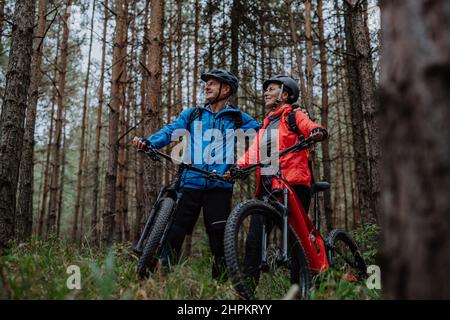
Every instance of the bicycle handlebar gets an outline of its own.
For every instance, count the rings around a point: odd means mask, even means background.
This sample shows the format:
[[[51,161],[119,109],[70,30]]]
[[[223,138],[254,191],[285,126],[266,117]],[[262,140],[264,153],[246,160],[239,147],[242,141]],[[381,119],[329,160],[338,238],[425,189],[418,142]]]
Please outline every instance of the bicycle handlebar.
[[[239,169],[234,168],[234,175],[232,171],[230,171],[233,180],[238,179],[245,178],[250,172],[258,167],[263,167],[269,165],[274,159],[278,159],[290,152],[296,151],[300,151],[306,149],[314,144],[319,141],[321,137],[322,137],[320,133],[314,133],[316,134],[311,134],[308,138],[301,140],[292,146],[287,148],[270,158],[248,166],[244,168],[237,168]]]
[[[214,171],[212,172],[200,169],[190,164],[185,163],[179,160],[175,159],[168,155],[158,150],[151,147],[152,146],[147,146],[147,150],[138,149],[138,152],[142,152],[153,160],[158,161],[162,158],[177,163],[187,169],[190,170],[206,175],[205,179],[218,180],[231,183],[230,182],[230,181],[223,178],[223,176]]]

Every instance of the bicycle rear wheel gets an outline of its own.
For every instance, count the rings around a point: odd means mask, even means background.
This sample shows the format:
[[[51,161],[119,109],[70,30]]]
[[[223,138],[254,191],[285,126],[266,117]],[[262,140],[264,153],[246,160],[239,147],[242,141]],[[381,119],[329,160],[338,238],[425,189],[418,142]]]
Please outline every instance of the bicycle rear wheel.
[[[239,296],[244,299],[279,299],[284,297],[294,284],[298,286],[294,298],[306,298],[310,284],[310,274],[308,262],[301,244],[293,230],[289,226],[288,235],[288,261],[282,261],[282,221],[280,213],[267,203],[259,200],[249,200],[241,203],[233,210],[227,222],[224,238],[225,254],[226,261],[232,281]]]
[[[172,198],[163,198],[161,201],[154,224],[149,232],[149,236],[148,237],[142,254],[139,259],[137,267],[137,272],[139,277],[143,278],[147,276],[149,272],[153,272],[156,266],[158,259],[158,254],[160,250],[160,246],[159,246],[161,239],[168,224],[170,217],[172,213],[175,202]]]
[[[357,279],[362,278],[366,276],[366,264],[355,242],[348,233],[340,229],[334,229],[329,234],[326,239],[328,259],[331,267],[342,272],[347,276],[354,277]]]

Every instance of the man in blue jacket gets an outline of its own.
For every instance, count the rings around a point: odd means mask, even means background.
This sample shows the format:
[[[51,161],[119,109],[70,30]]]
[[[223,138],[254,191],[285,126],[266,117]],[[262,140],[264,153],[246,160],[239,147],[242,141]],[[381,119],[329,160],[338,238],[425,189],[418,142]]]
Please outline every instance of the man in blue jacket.
[[[169,124],[148,138],[145,144],[137,139],[132,142],[139,148],[145,148],[147,143],[157,149],[164,147],[172,141],[172,135],[176,129],[187,129],[190,134],[190,155],[192,164],[204,170],[215,171],[219,174],[224,174],[234,163],[230,163],[230,153],[234,152],[236,140],[227,136],[231,130],[240,129],[245,130],[252,129],[257,130],[262,126],[250,116],[227,102],[236,93],[239,85],[236,77],[228,71],[220,69],[214,69],[201,75],[201,79],[206,83],[205,88],[206,104],[202,107],[195,107],[184,110],[175,121]],[[175,253],[175,260],[179,255],[185,236],[191,233],[202,209],[211,251],[213,256],[212,277],[217,278],[221,276],[225,270],[223,239],[226,221],[231,210],[232,184],[228,182],[207,179],[201,174],[187,170],[183,175],[181,186],[183,194],[175,215],[175,220],[169,233],[168,238],[170,252]],[[221,148],[212,148],[214,144]],[[221,154],[214,154],[218,149]]]

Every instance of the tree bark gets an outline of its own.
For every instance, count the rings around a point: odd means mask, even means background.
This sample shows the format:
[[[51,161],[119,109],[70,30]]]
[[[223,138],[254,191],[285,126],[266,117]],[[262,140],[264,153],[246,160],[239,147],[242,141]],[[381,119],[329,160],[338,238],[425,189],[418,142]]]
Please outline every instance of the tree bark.
[[[42,51],[46,26],[46,22],[47,0],[39,0],[38,11],[38,19],[36,32],[34,42],[34,47],[32,61],[30,87],[28,95],[28,102],[25,131],[22,152],[22,157],[20,166],[18,195],[17,218],[16,224],[17,228],[17,237],[19,241],[26,241],[31,237],[33,218],[33,191],[34,169],[34,139],[36,116],[36,109],[39,97],[39,87],[42,76],[41,71],[42,55]]]
[[[33,46],[33,31],[35,8],[35,0],[17,0],[15,6],[11,39],[11,46],[7,71],[5,90],[0,119],[0,253],[6,248],[10,247],[14,234],[14,224],[16,205],[16,195],[18,182],[20,161],[22,154],[22,145],[24,133],[24,123],[27,104],[27,98],[30,81],[32,52]]]
[[[364,6],[367,6],[367,0],[362,1],[352,0],[346,0],[348,10],[351,34],[353,38],[356,67],[359,75],[361,100],[364,117],[367,129],[368,145],[370,189],[370,200],[372,213],[376,221],[378,216],[377,211],[379,204],[379,195],[380,191],[379,182],[380,175],[379,166],[380,153],[379,138],[379,126],[376,114],[375,80],[373,70],[373,65],[368,27],[364,20]]]
[[[195,0],[195,19],[194,24],[195,22],[194,29],[194,65],[193,76],[194,80],[193,89],[193,105],[196,106],[197,104],[197,86],[198,80],[199,58],[199,43],[198,39],[199,35],[199,19],[200,11],[199,0]]]
[[[91,26],[89,46],[88,55],[88,59],[86,75],[84,85],[83,105],[82,114],[81,129],[80,148],[78,168],[77,181],[76,193],[75,206],[74,219],[72,231],[72,241],[76,243],[78,236],[78,222],[80,209],[81,193],[84,192],[82,187],[84,184],[84,174],[85,147],[86,123],[87,111],[89,82],[90,76],[91,58],[93,38],[94,21],[95,9],[96,1],[94,0],[91,18]]]
[[[292,11],[292,0],[287,0],[286,3],[290,29],[291,38],[296,60],[298,75],[300,82],[300,91],[301,103],[306,103],[306,86],[304,76],[302,58],[302,54],[299,46],[299,42],[297,38],[297,28],[295,24],[294,17]],[[311,110],[307,109],[308,112],[311,113]]]
[[[364,124],[364,118],[361,97],[361,83],[360,78],[356,64],[356,51],[351,29],[351,22],[348,12],[345,16],[346,51],[345,61],[348,83],[347,82],[350,102],[351,112],[352,132],[356,178],[359,195],[359,207],[361,211],[361,218],[363,223],[375,223],[376,219],[372,209],[369,174],[368,167],[368,158],[366,148],[366,142]]]
[[[383,125],[381,141],[383,147],[382,160],[382,244],[382,274],[384,297],[388,299],[450,299],[450,293],[450,253],[450,203],[448,193],[450,189],[450,107],[450,37],[450,2],[444,0],[430,1],[381,1],[383,40],[381,87],[382,97],[380,111],[380,121]]]
[[[151,14],[150,21],[150,38],[147,64],[147,68],[149,72],[147,103],[145,109],[144,120],[145,136],[148,136],[155,132],[160,126],[161,120],[160,112],[161,102],[162,64],[162,58],[164,10],[164,4],[162,0],[151,0],[151,5],[150,10]],[[157,165],[147,158],[144,161],[145,166],[144,181],[145,194],[148,195],[148,199],[149,203],[153,203],[156,198],[157,192],[160,186],[160,181],[161,175]]]
[[[118,131],[120,110],[124,103],[123,98],[123,93],[125,70],[125,66],[126,44],[125,39],[126,21],[125,8],[122,0],[115,0],[115,5],[116,21],[112,68],[111,99],[109,105],[109,116],[108,145],[109,149],[108,156],[108,166],[105,178],[105,202],[103,214],[103,237],[102,241],[104,245],[112,245],[115,226],[116,202],[116,188],[118,161]]]
[[[51,181],[49,205],[49,212],[47,222],[47,235],[50,236],[56,233],[56,221],[58,209],[58,188],[61,160],[61,141],[64,104],[63,97],[64,99],[66,80],[67,62],[69,53],[68,51],[69,47],[68,43],[69,33],[69,23],[71,0],[67,0],[63,23],[63,34],[61,46],[61,54],[60,52],[61,60],[58,68],[59,74],[59,78],[58,95],[57,100],[58,104],[54,146],[53,151],[53,156],[52,160],[53,164],[53,169],[51,177]]]
[[[322,125],[326,128],[328,128],[328,87],[327,62],[326,42],[324,32],[323,9],[323,5],[322,0],[317,0],[317,12],[318,18],[319,40],[320,58],[321,74],[321,86],[322,90],[321,105],[321,117]],[[323,161],[323,177],[326,181],[330,181],[331,177],[331,166],[329,144],[329,139],[321,142]],[[331,231],[333,227],[331,223],[332,211],[331,192],[324,192],[324,207],[327,231]]]
[[[309,113],[312,119],[315,119],[315,113],[313,109],[313,66],[313,50],[312,27],[311,17],[312,5],[311,0],[305,0],[305,30],[306,52],[306,95],[305,106]]]
[[[102,49],[100,73],[98,104],[96,126],[95,156],[93,178],[94,176],[93,195],[93,204],[91,216],[91,226],[92,242],[94,246],[99,244],[98,212],[99,211],[99,201],[98,197],[99,193],[100,173],[100,144],[102,125],[102,117],[104,98],[104,89],[105,67],[106,43],[108,20],[108,0],[105,1],[102,41]]]

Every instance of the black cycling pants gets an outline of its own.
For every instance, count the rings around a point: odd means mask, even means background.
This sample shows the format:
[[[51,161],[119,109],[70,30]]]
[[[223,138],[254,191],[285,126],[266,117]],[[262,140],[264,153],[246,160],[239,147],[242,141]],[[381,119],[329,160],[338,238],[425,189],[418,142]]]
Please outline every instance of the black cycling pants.
[[[231,210],[232,190],[224,189],[218,189],[204,190],[184,188],[182,191],[182,197],[176,211],[174,221],[168,235],[168,241],[171,261],[178,260],[185,236],[192,233],[202,208],[203,213],[204,222],[208,236],[211,251],[213,256],[212,277],[217,278],[224,274],[226,270],[224,256],[224,233],[226,222]]]

